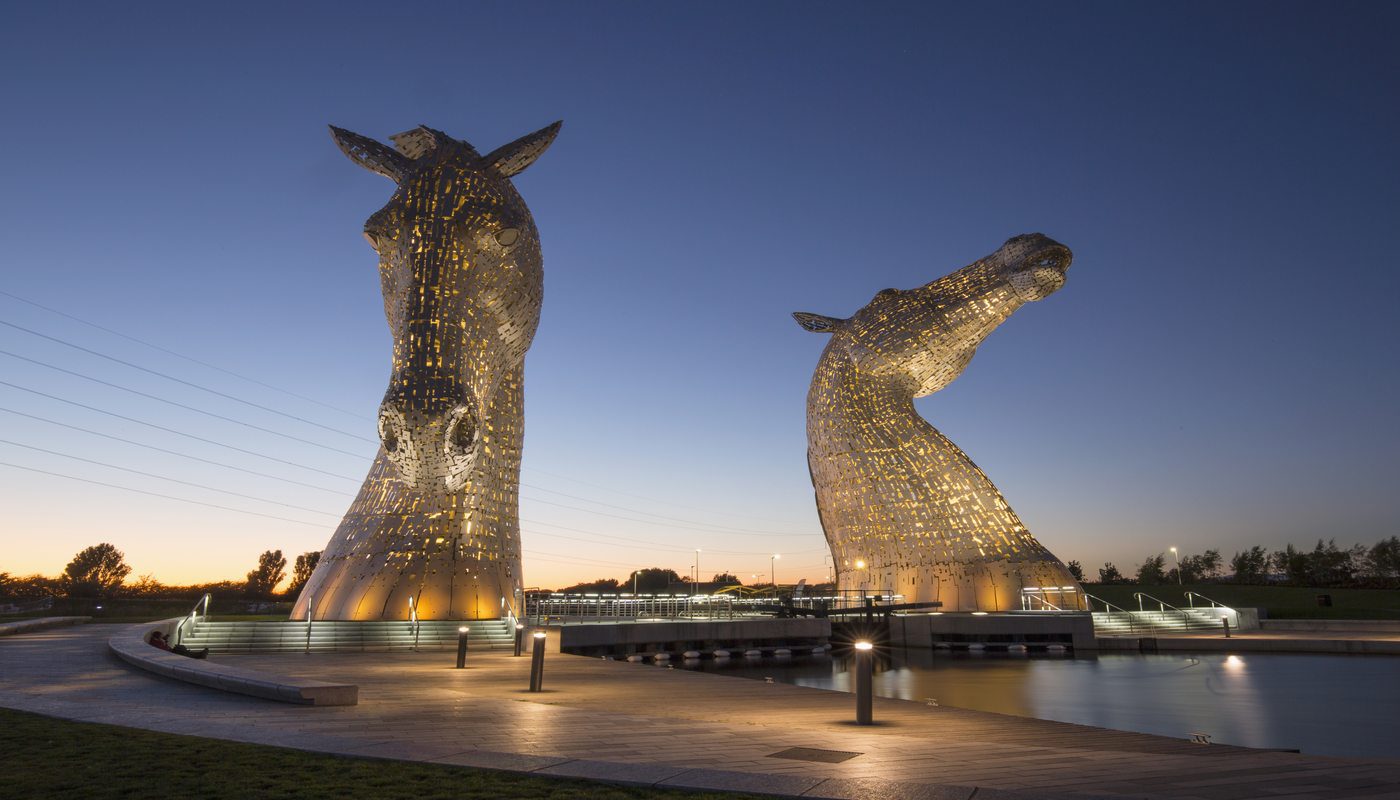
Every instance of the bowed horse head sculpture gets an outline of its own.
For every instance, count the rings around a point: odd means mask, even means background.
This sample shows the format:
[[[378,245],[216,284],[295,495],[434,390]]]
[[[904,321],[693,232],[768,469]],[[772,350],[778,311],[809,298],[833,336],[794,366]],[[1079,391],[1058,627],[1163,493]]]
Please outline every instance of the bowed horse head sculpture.
[[[807,399],[808,459],[820,518],[838,570],[838,589],[854,592],[891,592],[917,602],[941,602],[946,610],[1003,611],[1019,607],[1083,609],[1082,591],[1064,566],[1031,535],[987,476],[955,445],[917,414],[912,401],[946,387],[965,369],[982,341],[1023,304],[1043,299],[1063,286],[1072,257],[1068,248],[1038,233],[1013,237],[992,254],[929,284],[910,290],[885,289],[847,320],[806,313],[793,314],[804,330],[832,334],[817,366]]]
[[[518,371],[538,325],[543,291],[539,236],[529,210],[509,179],[529,166],[552,143],[561,126],[558,122],[503,146],[482,157],[470,144],[425,126],[391,137],[396,149],[332,125],[335,142],[357,164],[397,182],[391,201],[367,220],[363,234],[378,254],[385,312],[394,340],[392,375],[378,414],[378,427],[383,450],[405,483],[419,491],[442,494],[461,490],[479,464],[483,448],[491,447],[484,428],[499,386]]]

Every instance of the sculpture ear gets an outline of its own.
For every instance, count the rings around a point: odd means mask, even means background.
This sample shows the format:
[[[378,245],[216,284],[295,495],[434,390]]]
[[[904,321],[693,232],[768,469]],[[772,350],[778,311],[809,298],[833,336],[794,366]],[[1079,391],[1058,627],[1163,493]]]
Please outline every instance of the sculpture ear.
[[[504,177],[511,177],[521,172],[533,163],[551,144],[557,135],[562,125],[562,121],[558,121],[540,130],[522,137],[493,151],[483,158],[483,162],[499,171]]]
[[[411,161],[403,155],[376,141],[341,128],[330,126],[332,135],[340,149],[353,161],[365,168],[399,182],[406,173]]]
[[[792,315],[801,327],[809,332],[824,333],[833,333],[837,327],[848,320],[805,312],[794,312]]]

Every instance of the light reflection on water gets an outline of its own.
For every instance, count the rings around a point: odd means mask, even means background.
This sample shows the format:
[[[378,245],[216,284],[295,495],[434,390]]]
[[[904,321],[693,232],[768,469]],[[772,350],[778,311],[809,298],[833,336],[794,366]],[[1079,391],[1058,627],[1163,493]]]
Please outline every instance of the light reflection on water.
[[[1287,654],[1108,654],[1094,658],[935,655],[929,651],[896,651],[877,666],[873,690],[880,696],[959,707],[1185,738],[1196,732],[1208,733],[1214,742],[1266,748],[1292,748],[1315,754],[1400,758],[1400,657]],[[688,668],[850,692],[849,659],[837,657],[689,662]]]

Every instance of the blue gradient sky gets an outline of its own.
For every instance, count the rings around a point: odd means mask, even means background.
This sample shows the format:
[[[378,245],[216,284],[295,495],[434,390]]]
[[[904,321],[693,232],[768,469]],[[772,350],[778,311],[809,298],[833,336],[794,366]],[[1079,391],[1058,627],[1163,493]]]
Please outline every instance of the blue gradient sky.
[[[375,452],[373,413],[387,381],[390,346],[371,252],[358,233],[392,184],[347,162],[325,132],[329,122],[381,139],[424,122],[489,149],[562,117],[566,126],[553,148],[516,181],[542,232],[547,283],[543,323],[528,359],[524,521],[527,583],[548,586],[660,564],[686,573],[699,546],[703,572],[767,573],[770,552],[780,552],[779,580],[824,578],[823,547],[805,464],[804,395],[824,339],[797,328],[791,310],[846,316],[884,287],[915,287],[990,252],[1012,235],[1040,230],[1076,252],[1066,289],[1021,312],[990,338],[964,376],[918,408],[989,473],[1034,533],[1062,558],[1129,567],[1174,544],[1189,552],[1337,538],[1342,545],[1396,534],[1397,275],[1394,239],[1400,219],[1400,52],[1392,45],[1400,7],[1379,3],[800,4],[630,3],[238,4],[236,13],[181,4],[6,4],[0,12],[2,289],[351,413],[292,397],[0,296],[1,319],[350,433],[346,436],[270,414],[0,325],[0,349],[343,450],[292,442],[0,355],[2,380],[344,476],[310,473],[0,386],[0,406],[325,487],[309,490],[0,412],[0,438],[261,498],[232,497],[1,443],[0,461],[284,518],[260,518],[0,466],[0,571],[56,573],[80,547],[107,539],[122,547],[137,572],[172,582],[242,576],[262,549],[320,549]]]

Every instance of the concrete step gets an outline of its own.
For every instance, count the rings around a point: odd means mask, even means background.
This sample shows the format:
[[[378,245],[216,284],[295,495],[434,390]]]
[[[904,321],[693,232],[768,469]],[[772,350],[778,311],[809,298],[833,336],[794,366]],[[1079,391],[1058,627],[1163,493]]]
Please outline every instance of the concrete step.
[[[456,650],[458,638],[458,628],[463,625],[470,627],[469,646],[475,649],[513,650],[515,630],[506,620],[440,621],[418,622],[416,634],[413,623],[405,621],[344,622],[330,621],[312,623],[309,633],[305,622],[261,622],[204,620],[197,623],[182,638],[180,643],[193,649],[209,648],[211,652],[294,652]]]

